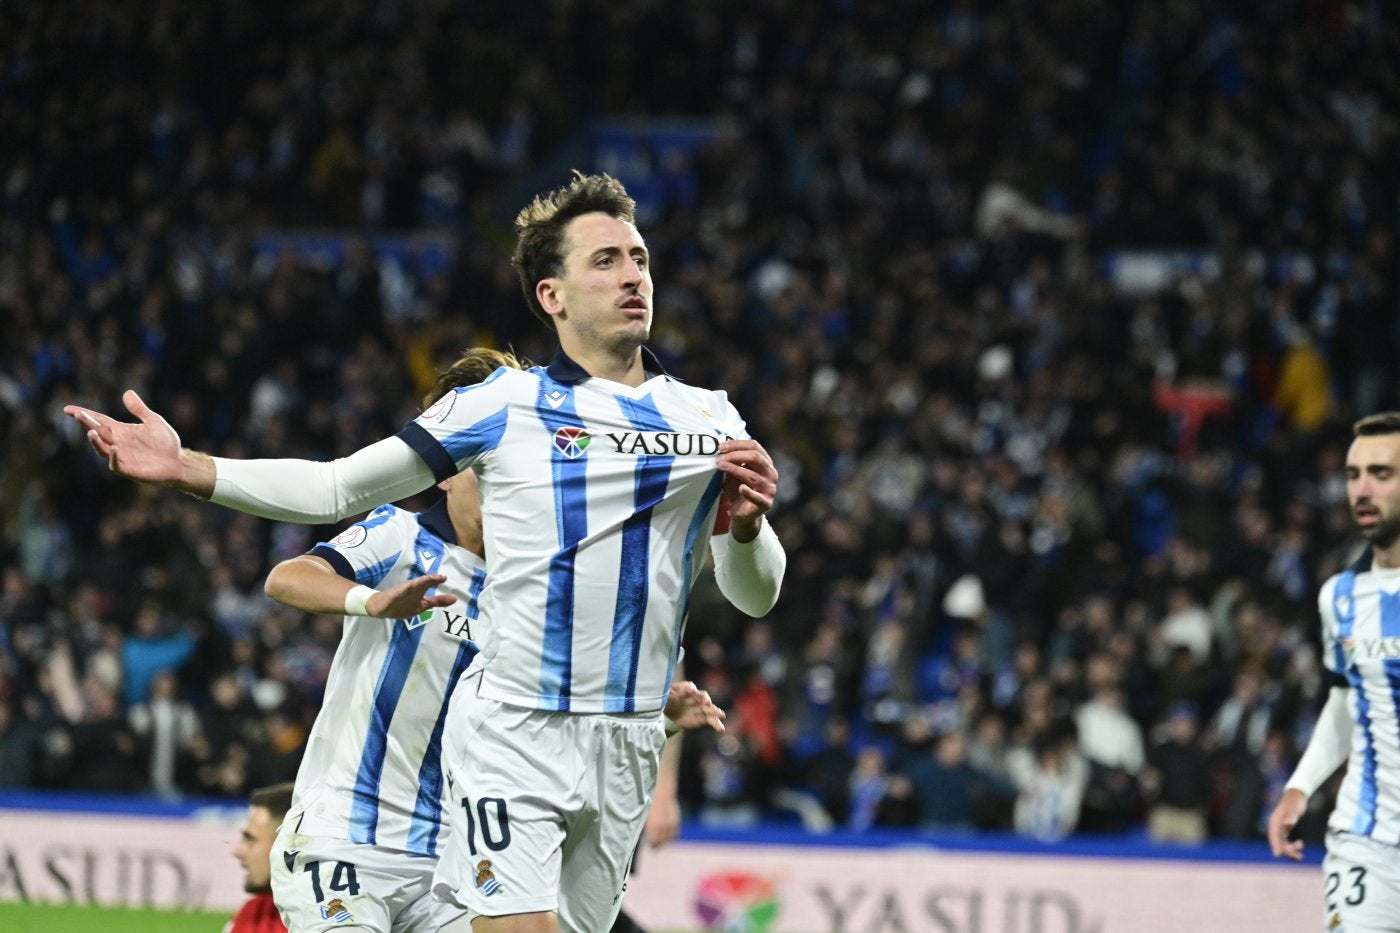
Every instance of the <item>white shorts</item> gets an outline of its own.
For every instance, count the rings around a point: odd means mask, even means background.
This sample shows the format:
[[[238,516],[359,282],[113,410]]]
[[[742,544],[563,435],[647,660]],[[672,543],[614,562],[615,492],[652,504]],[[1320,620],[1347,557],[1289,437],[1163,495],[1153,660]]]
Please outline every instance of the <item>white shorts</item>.
[[[608,930],[620,909],[628,868],[646,819],[666,738],[660,714],[578,714],[523,709],[478,696],[470,679],[453,694],[443,741],[443,760],[455,806],[448,807],[450,833],[435,876],[434,895],[468,909],[469,917],[557,911],[563,933],[601,933]]]
[[[1400,848],[1379,843],[1367,837],[1329,830],[1326,840],[1327,853],[1323,861],[1325,909],[1322,929],[1328,933],[1400,933]]]
[[[271,853],[271,883],[276,904],[290,933],[359,930],[381,933],[468,933],[469,925],[462,908],[434,900],[430,891],[436,859],[372,845],[294,833],[295,816],[291,816],[280,828]]]

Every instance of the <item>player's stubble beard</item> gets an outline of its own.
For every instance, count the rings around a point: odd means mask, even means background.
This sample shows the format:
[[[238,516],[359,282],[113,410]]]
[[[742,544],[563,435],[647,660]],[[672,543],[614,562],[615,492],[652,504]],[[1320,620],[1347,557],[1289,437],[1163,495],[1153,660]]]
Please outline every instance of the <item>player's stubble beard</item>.
[[[1389,513],[1383,513],[1378,522],[1371,528],[1361,530],[1362,537],[1375,549],[1386,550],[1400,540],[1400,515]]]

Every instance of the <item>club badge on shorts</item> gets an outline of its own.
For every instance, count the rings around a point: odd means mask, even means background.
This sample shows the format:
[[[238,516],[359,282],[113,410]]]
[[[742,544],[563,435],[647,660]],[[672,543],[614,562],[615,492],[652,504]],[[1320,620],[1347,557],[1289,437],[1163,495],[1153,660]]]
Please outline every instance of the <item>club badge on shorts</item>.
[[[476,865],[475,887],[488,897],[501,890],[502,886],[495,876],[491,868],[492,863],[488,860],[483,860]]]
[[[323,919],[330,920],[337,923],[345,922],[353,919],[353,915],[344,905],[342,899],[335,898],[320,907],[320,913]]]

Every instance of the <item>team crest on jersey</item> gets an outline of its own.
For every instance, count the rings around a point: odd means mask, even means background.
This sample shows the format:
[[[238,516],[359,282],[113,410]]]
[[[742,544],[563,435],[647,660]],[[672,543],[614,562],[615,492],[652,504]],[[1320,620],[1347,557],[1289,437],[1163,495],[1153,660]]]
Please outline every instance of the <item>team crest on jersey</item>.
[[[487,896],[493,895],[503,888],[496,878],[491,868],[492,863],[488,860],[483,860],[476,865],[475,887]]]
[[[367,534],[366,530],[362,525],[356,524],[347,528],[329,541],[331,545],[341,548],[353,548],[363,543],[366,539]]]
[[[453,407],[458,393],[454,391],[450,391],[423,411],[418,420],[441,422],[449,415]]]
[[[560,427],[553,436],[553,443],[556,449],[565,457],[569,459],[576,459],[584,455],[592,439],[588,432],[582,428],[572,427]]]
[[[339,923],[354,919],[353,914],[346,908],[341,899],[335,898],[320,907],[320,914],[323,919]]]

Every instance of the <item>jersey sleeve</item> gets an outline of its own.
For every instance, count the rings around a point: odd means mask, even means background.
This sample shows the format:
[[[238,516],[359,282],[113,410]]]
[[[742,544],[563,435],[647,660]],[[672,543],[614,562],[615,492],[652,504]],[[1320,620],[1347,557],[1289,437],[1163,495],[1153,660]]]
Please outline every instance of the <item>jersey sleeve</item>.
[[[440,482],[470,466],[499,445],[506,429],[511,392],[525,391],[522,373],[502,367],[480,384],[455,388],[436,401],[417,418],[406,425],[397,436],[419,456]]]
[[[1319,590],[1318,607],[1321,624],[1322,660],[1328,670],[1337,675],[1344,675],[1348,667],[1347,654],[1339,638],[1339,622],[1335,603],[1338,577],[1333,575]]]
[[[417,524],[412,514],[387,504],[375,510],[363,520],[346,528],[329,541],[317,544],[309,553],[327,561],[337,574],[356,583],[378,588],[403,561],[413,562],[412,547]]]

